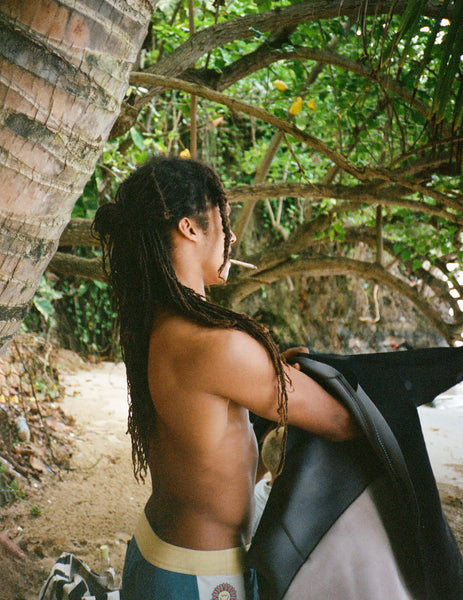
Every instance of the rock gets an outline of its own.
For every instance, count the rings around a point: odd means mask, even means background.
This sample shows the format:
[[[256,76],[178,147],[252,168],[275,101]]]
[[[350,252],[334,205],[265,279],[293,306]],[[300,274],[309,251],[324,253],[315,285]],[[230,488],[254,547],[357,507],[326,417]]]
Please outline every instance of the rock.
[[[3,554],[8,554],[17,558],[24,559],[25,555],[21,548],[4,533],[0,533],[0,552]]]

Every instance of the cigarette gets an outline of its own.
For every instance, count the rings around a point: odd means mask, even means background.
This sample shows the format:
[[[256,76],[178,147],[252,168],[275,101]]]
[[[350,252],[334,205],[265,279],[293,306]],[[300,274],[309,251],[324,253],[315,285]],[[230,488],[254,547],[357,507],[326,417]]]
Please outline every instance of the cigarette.
[[[234,259],[230,259],[230,263],[246,268],[254,270],[257,270],[258,267],[257,266],[250,263],[245,262]]]

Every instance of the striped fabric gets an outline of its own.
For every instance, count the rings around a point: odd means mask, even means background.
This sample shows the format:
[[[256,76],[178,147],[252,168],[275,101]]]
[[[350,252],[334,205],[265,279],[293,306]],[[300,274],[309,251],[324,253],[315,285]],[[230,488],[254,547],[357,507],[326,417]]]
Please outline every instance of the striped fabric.
[[[114,571],[110,568],[104,575],[99,575],[92,571],[88,566],[73,555],[69,553],[63,553],[55,564],[47,580],[41,590],[39,596],[39,600],[120,600],[119,590],[112,589],[114,580]]]

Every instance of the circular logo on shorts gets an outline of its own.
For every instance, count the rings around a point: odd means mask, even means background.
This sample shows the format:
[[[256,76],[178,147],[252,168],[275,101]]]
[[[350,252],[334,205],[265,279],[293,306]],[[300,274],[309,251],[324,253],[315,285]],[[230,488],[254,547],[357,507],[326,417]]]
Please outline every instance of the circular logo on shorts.
[[[212,594],[211,600],[236,600],[237,596],[235,588],[228,583],[222,583],[217,585],[214,590]]]

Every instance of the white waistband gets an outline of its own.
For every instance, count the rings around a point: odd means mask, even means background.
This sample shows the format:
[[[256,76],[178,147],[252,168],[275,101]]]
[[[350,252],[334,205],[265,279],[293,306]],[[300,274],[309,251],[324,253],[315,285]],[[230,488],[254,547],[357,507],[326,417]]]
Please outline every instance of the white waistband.
[[[141,553],[146,560],[157,567],[178,573],[198,575],[204,575],[239,574],[245,572],[244,561],[246,549],[239,547],[222,550],[207,551],[184,548],[167,543],[158,537],[151,527],[144,513],[143,513],[135,529],[134,537]]]

